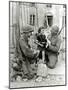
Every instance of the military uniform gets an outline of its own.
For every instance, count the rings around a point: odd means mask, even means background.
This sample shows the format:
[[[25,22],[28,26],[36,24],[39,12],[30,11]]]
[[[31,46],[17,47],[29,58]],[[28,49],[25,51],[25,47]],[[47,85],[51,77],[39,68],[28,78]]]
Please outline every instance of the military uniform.
[[[35,59],[36,60],[37,57],[37,53],[34,54],[34,51],[31,50],[30,45],[28,44],[28,36],[27,36],[27,33],[29,33],[32,32],[33,30],[31,27],[27,26],[26,27],[23,27],[23,32],[24,34],[23,35],[22,38],[20,38],[20,40],[19,40],[18,50],[17,51],[18,51],[18,59],[19,59],[19,61],[16,66],[16,64],[14,68],[17,68],[17,69],[19,68],[22,69],[22,71],[24,73],[24,76],[27,76],[27,78],[29,78],[29,79],[32,78],[30,76],[33,75],[32,68],[31,68],[30,62]],[[22,62],[19,64],[20,61]],[[26,35],[25,34],[26,34]],[[20,64],[21,64],[21,65]],[[19,71],[20,71],[20,70]],[[30,78],[29,78],[30,77]]]
[[[57,36],[57,35],[59,28],[57,26],[53,26],[51,30],[51,33],[48,37],[49,41],[50,39],[51,44],[49,44],[46,51],[46,55],[47,57],[46,58],[48,59],[47,66],[50,68],[55,68],[56,64],[58,60],[59,49],[60,47],[61,41],[59,36]]]
[[[34,54],[34,53],[31,49],[26,39],[22,38],[23,39],[20,39],[19,43],[19,47],[21,52],[20,52],[23,58],[23,60],[24,64],[22,66],[24,74],[31,73],[32,73],[31,70],[30,64],[32,61],[32,60],[36,59],[36,54]]]

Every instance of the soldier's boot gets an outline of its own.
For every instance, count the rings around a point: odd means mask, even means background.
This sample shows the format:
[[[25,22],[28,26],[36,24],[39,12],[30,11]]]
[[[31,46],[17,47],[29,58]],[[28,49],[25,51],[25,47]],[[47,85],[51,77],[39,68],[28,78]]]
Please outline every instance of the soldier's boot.
[[[34,75],[32,75],[28,73],[29,74],[25,74],[22,78],[22,79],[26,79],[30,80],[34,78]]]

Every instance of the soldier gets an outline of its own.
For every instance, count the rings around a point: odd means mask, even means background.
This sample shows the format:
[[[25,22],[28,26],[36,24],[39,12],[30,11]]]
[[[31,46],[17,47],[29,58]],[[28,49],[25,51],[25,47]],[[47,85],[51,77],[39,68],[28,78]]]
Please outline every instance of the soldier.
[[[24,74],[24,77],[23,78],[32,79],[34,77],[34,73],[32,72],[32,69],[30,64],[32,60],[36,60],[39,53],[38,51],[33,51],[28,43],[29,42],[29,39],[32,34],[33,30],[32,27],[29,26],[24,26],[22,29],[23,30],[23,33],[21,33],[22,35],[19,41],[19,45],[18,45],[18,57],[20,62],[21,61],[21,63],[19,64],[19,67],[21,67]],[[17,66],[15,65],[15,69],[17,67],[18,68],[18,65]],[[23,63],[21,64],[21,63]]]
[[[58,55],[59,51],[58,53],[60,47],[61,41],[59,35],[57,35],[59,31],[59,30],[58,26],[54,25],[56,26],[53,26],[51,30],[51,34],[48,36],[48,40],[51,42],[49,43],[48,44],[46,52],[46,55],[47,63],[46,63],[48,67],[52,69],[53,67],[54,69],[58,60]]]

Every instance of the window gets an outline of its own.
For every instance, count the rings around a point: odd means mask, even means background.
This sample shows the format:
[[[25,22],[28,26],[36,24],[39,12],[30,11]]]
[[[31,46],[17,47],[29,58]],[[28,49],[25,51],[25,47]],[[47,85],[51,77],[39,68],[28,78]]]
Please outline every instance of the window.
[[[53,22],[53,16],[47,16],[48,21],[48,25],[51,26],[52,26]]]
[[[34,15],[30,15],[30,25],[33,25],[34,27],[35,23],[35,15],[33,14]]]
[[[44,25],[45,28],[47,28],[47,26],[52,26],[53,22],[53,16],[51,15],[47,16],[45,16]]]
[[[51,27],[53,23],[53,16],[51,15],[49,16],[45,16],[44,25],[45,28],[47,28],[47,26]]]

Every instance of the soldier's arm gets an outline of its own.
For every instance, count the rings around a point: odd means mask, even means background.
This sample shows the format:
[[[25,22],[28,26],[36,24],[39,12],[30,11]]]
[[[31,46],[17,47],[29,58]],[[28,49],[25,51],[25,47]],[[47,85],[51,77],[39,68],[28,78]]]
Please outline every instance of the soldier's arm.
[[[54,52],[58,52],[60,47],[61,41],[62,40],[58,40],[55,46],[50,44],[48,48],[50,50]]]
[[[24,55],[30,58],[34,58],[34,54],[32,50],[24,43],[26,42],[20,41],[20,45],[22,52],[23,50]]]

